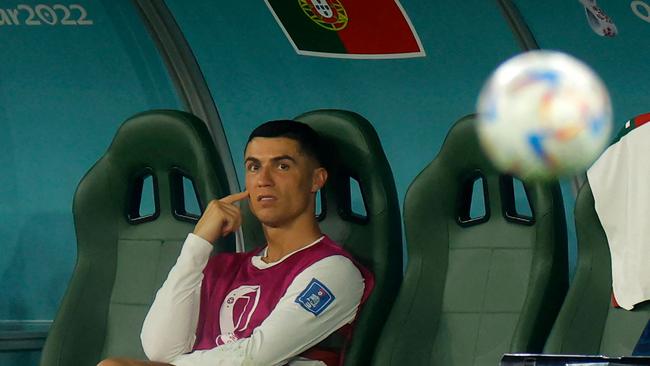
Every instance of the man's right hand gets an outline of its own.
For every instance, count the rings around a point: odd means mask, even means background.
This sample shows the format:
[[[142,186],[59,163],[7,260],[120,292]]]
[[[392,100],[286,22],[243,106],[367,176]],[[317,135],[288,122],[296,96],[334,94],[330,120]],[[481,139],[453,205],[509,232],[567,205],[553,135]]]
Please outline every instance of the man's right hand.
[[[232,194],[221,199],[210,201],[207,207],[195,227],[193,233],[214,244],[215,241],[237,230],[241,224],[241,217],[240,208],[233,204],[250,196],[247,191],[243,192]]]

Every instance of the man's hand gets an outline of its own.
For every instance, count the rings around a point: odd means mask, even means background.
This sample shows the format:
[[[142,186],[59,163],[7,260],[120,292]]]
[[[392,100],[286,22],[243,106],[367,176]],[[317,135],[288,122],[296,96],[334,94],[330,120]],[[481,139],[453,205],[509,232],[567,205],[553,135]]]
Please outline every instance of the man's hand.
[[[237,230],[241,224],[241,215],[239,207],[233,204],[250,196],[246,190],[242,192],[233,194],[225,197],[219,200],[214,200],[210,201],[205,211],[199,220],[194,229],[193,233],[214,244],[215,241]]]

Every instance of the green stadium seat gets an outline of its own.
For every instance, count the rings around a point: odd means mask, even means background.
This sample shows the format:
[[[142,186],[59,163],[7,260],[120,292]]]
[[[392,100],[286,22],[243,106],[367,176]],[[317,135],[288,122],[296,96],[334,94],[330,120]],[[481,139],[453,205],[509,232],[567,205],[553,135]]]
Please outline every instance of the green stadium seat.
[[[352,340],[345,352],[345,365],[368,365],[383,325],[398,291],[402,276],[402,243],[400,213],[393,175],[375,130],[366,119],[355,113],[339,110],[317,110],[298,116],[296,120],[306,123],[316,130],[324,140],[330,160],[328,182],[321,193],[319,220],[323,231],[354,255],[358,261],[372,271],[375,277],[375,288],[365,305],[357,322]],[[244,238],[248,249],[265,244],[259,229],[259,225],[249,211],[244,208]],[[357,181],[363,201],[363,207],[356,207],[353,197],[352,180]],[[331,346],[341,346],[332,342]]]
[[[456,122],[450,130],[438,155],[413,181],[405,198],[404,213],[408,258],[407,270],[397,299],[384,329],[373,360],[373,365],[431,365],[452,366],[497,365],[505,352],[541,352],[548,334],[565,295],[567,286],[567,248],[564,212],[560,189],[557,183],[524,183],[530,214],[517,207],[513,178],[499,174],[480,149],[475,129],[475,116],[470,115]],[[483,198],[484,205],[478,214],[472,214],[473,199]],[[482,186],[483,194],[473,193]]]
[[[563,354],[593,354],[613,356],[630,356],[650,317],[650,300],[637,305],[630,311],[612,306],[611,298],[612,294],[611,259],[606,235],[594,207],[594,199],[589,182],[585,182],[578,194],[575,207],[575,218],[578,247],[578,258],[576,272],[565,301],[544,349],[544,353]]]
[[[145,358],[139,336],[143,321],[156,293],[176,259],[187,233],[192,231],[200,210],[210,200],[228,194],[226,176],[205,124],[195,116],[183,112],[160,110],[138,114],[123,123],[105,154],[81,180],[74,197],[73,210],[77,240],[77,260],[71,281],[45,344],[40,366],[96,365],[103,358],[113,356]],[[219,247],[223,250],[234,250],[234,242],[230,241]],[[200,208],[188,209],[191,197]],[[147,194],[151,203],[146,205]]]

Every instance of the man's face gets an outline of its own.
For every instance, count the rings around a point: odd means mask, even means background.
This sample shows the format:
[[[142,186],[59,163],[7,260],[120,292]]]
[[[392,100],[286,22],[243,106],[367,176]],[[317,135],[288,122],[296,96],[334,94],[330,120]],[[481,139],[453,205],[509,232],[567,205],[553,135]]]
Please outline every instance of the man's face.
[[[303,154],[297,141],[285,137],[271,138],[256,137],[248,143],[245,153],[246,179],[246,188],[249,193],[251,210],[263,224],[272,227],[282,227],[289,226],[299,218],[314,218],[314,195],[323,185],[327,176],[323,168],[318,167],[315,161],[307,155]]]

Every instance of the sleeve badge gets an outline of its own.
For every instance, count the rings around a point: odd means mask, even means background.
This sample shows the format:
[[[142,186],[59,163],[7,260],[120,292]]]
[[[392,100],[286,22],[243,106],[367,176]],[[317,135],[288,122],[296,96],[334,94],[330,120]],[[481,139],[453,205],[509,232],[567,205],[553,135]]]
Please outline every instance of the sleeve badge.
[[[295,302],[309,312],[317,316],[321,314],[335,299],[335,297],[329,289],[322,283],[316,279],[314,277],[307,286],[296,299]]]

